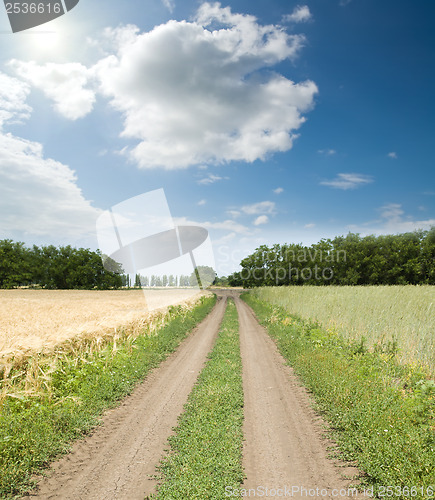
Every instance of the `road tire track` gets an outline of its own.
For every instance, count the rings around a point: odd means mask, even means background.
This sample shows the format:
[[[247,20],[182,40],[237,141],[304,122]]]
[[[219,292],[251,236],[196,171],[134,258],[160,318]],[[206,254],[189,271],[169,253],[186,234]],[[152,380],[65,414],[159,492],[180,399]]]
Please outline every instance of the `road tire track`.
[[[305,498],[314,496],[303,491],[316,491],[315,498],[349,498],[342,495],[334,496],[333,490],[348,489],[351,481],[343,479],[343,473],[355,475],[357,471],[352,468],[341,468],[341,474],[328,455],[328,442],[325,438],[321,419],[314,411],[308,394],[284,359],[280,354],[275,344],[258,322],[251,308],[236,296],[236,304],[239,315],[241,352],[243,364],[244,410],[244,464],[246,479],[243,488],[255,489],[259,487],[274,489],[287,487],[290,492],[295,487],[293,498]],[[350,494],[350,498],[360,498]]]
[[[39,499],[110,500],[142,500],[156,490],[155,468],[167,447],[167,440],[177,422],[177,417],[182,413],[183,408],[210,351],[214,345],[225,310],[226,298],[220,297],[215,307],[205,320],[183,341],[175,353],[171,355],[157,368],[152,371],[147,377],[120,406],[107,412],[102,420],[102,425],[96,428],[92,434],[74,444],[71,453],[52,464],[47,476],[41,480],[36,490],[30,492],[30,497]]]

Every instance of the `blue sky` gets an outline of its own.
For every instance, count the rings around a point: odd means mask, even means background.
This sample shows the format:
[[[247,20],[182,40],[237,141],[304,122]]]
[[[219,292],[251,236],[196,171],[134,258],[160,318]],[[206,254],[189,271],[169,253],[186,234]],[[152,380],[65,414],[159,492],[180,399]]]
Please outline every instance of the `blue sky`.
[[[219,275],[235,271],[241,259],[262,244],[301,242],[308,244],[351,231],[366,234],[398,233],[435,226],[435,97],[435,33],[433,29],[434,1],[312,0],[297,3],[280,0],[212,2],[166,0],[82,1],[69,13],[48,24],[12,35],[4,7],[0,8],[0,239],[9,238],[31,244],[66,244],[97,248],[95,221],[102,211],[139,194],[163,187],[173,217],[180,224],[197,224],[209,229]]]

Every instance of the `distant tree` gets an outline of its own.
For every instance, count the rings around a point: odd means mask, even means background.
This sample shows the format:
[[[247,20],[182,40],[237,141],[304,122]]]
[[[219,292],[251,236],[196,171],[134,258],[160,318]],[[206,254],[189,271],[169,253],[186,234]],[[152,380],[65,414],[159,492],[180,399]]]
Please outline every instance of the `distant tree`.
[[[214,281],[213,285],[217,286],[221,286],[224,287],[229,285],[229,278],[225,276],[220,276],[222,277],[216,277],[215,281]]]
[[[168,277],[167,275],[163,275],[162,280],[162,286],[165,287],[168,285]]]
[[[189,277],[184,275],[180,275],[179,280],[179,286],[182,287],[189,286]]]
[[[216,278],[216,273],[214,269],[208,266],[197,266],[192,273],[189,279],[190,286],[199,286],[202,288],[206,288],[214,282]]]

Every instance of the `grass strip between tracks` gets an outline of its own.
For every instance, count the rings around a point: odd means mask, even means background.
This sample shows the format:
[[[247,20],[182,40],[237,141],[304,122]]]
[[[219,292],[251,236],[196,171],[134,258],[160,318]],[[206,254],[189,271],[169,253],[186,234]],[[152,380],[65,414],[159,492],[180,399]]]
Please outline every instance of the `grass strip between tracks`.
[[[217,341],[185,407],[185,412],[181,415],[175,434],[169,438],[170,450],[167,456],[163,458],[159,469],[162,475],[157,494],[153,495],[152,499],[225,499],[225,487],[239,488],[244,478],[242,463],[243,387],[237,312],[233,299],[229,300]]]
[[[315,324],[304,321],[281,308],[261,301],[249,293],[241,296],[253,309],[261,323],[276,342],[281,353],[312,393],[319,410],[329,422],[332,436],[339,446],[338,454],[342,459],[354,461],[363,473],[361,479],[363,487],[373,489],[375,496],[401,498],[435,498],[435,385],[418,366],[399,366],[394,359],[394,352],[369,352],[362,342],[351,344],[338,334],[324,329]]]
[[[93,354],[85,353],[81,356],[67,356],[57,364],[50,376],[50,389],[46,395],[40,394],[36,397],[8,397],[2,404],[0,418],[0,498],[11,498],[29,489],[33,485],[32,476],[40,471],[57,455],[67,452],[73,440],[82,436],[98,423],[98,418],[106,408],[115,406],[117,401],[130,393],[136,384],[171,353],[195,326],[207,316],[216,302],[216,296],[202,298],[199,304],[191,310],[176,306],[170,308],[168,322],[156,332],[150,335],[145,330],[144,334],[135,338],[119,339],[106,345],[104,349]]]

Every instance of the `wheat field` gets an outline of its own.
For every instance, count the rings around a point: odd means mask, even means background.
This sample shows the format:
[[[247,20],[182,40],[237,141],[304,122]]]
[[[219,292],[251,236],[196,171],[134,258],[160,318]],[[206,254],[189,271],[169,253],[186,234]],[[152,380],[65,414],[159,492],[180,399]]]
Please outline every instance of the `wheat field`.
[[[88,290],[42,290],[16,289],[14,290],[0,290],[0,361],[9,358],[17,359],[21,356],[27,356],[31,353],[48,351],[72,339],[78,340],[91,337],[97,342],[115,335],[120,329],[127,328],[131,330],[139,329],[166,309],[169,305],[182,304],[190,305],[205,293],[196,289],[138,290],[110,290],[106,291]]]
[[[407,285],[403,286],[327,286],[323,287],[309,286],[267,287],[255,289],[254,293],[261,299],[284,308],[291,314],[295,314],[305,319],[319,322],[322,326],[339,332],[351,340],[359,340],[364,336],[369,347],[381,346],[395,340],[399,348],[398,360],[404,363],[420,363],[426,365],[435,375],[435,286],[421,286]]]

